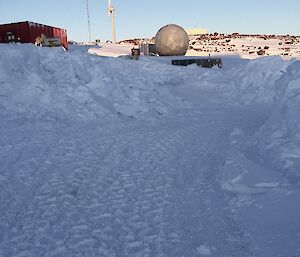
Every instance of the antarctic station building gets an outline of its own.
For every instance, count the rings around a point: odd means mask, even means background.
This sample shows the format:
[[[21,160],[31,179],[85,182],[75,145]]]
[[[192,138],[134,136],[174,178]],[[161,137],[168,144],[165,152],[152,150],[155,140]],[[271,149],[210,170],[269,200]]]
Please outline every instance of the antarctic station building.
[[[50,26],[32,22],[26,21],[21,22],[6,24],[0,24],[0,43],[35,43],[37,37],[41,37],[42,34],[49,38],[59,38],[61,45],[68,49],[67,31],[64,29]]]

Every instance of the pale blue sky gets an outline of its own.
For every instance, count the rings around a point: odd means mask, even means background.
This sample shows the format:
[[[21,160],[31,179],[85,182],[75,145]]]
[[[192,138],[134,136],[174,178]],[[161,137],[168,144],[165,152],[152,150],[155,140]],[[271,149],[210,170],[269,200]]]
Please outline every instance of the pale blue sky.
[[[211,32],[231,33],[235,32],[255,34],[263,33],[270,34],[287,34],[300,35],[300,0],[251,0],[247,1],[237,0],[216,0],[212,1],[196,0],[154,0],[150,1],[134,0],[111,0],[116,9],[116,20],[117,40],[128,38],[154,36],[158,29],[162,26],[169,23],[176,23],[186,28],[201,27],[207,28]],[[11,1],[0,0],[0,23],[7,23],[26,20],[66,28],[70,40],[84,41],[88,39],[88,31],[86,11],[86,0],[9,0]],[[107,0],[89,0],[91,28],[92,40],[98,38],[102,40],[110,39],[111,35],[111,30],[110,19],[107,15]]]

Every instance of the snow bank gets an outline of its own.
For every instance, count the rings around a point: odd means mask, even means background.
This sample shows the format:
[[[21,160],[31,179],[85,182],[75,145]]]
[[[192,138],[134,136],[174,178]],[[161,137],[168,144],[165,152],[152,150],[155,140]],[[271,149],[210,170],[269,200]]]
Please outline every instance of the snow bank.
[[[264,126],[259,133],[260,147],[263,154],[269,163],[271,162],[274,165],[285,172],[290,181],[296,183],[300,181],[300,100],[300,61],[297,61],[289,66],[277,82],[276,80],[275,86],[277,89],[276,100],[271,118]]]
[[[154,69],[150,67],[148,63],[139,64],[130,60],[120,59],[103,58],[88,54],[85,46],[83,51],[77,47],[66,52],[58,48],[38,48],[32,45],[0,45],[1,58],[0,71],[0,82],[1,86],[0,97],[1,115],[7,114],[11,116],[16,114],[29,117],[53,119],[63,118],[87,120],[92,119],[109,120],[121,114],[138,118],[142,114],[163,114],[168,112],[167,106],[173,105],[180,105],[180,100],[170,94],[162,85],[169,80],[168,76],[164,79],[154,76]]]
[[[0,106],[2,113],[13,113],[27,116],[55,118],[68,117],[83,119],[97,119],[110,118],[117,115],[124,115],[137,118],[147,118],[154,115],[165,115],[188,105],[181,97],[172,95],[169,89],[173,87],[192,87],[220,92],[227,96],[227,102],[244,104],[253,102],[270,101],[276,96],[276,87],[274,83],[282,74],[288,63],[277,57],[266,58],[243,62],[237,62],[236,58],[228,58],[224,60],[225,69],[201,69],[197,66],[185,67],[172,67],[167,60],[162,58],[144,58],[138,62],[123,58],[109,58],[92,55],[87,53],[88,47],[71,46],[69,52],[65,52],[61,49],[39,48],[29,45],[0,45],[2,60],[0,68],[1,98]]]
[[[245,65],[242,69],[234,71],[232,75],[232,81],[235,81],[235,91],[240,103],[244,104],[251,103],[268,103],[273,101],[276,95],[277,90],[277,86],[274,82],[282,76],[282,72],[285,71],[289,63],[284,61],[279,57],[267,57],[253,60]]]
[[[49,119],[58,119],[62,118],[86,120],[94,119],[103,120],[110,120],[120,115],[128,116],[140,119],[160,116],[175,112],[179,108],[183,108],[188,106],[187,100],[170,93],[170,88],[179,87],[192,87],[209,90],[216,90],[228,96],[228,102],[235,103],[245,103],[255,100],[268,100],[275,95],[275,91],[273,81],[277,79],[281,70],[285,68],[285,62],[279,58],[273,58],[248,62],[242,62],[237,65],[232,65],[237,59],[228,59],[224,69],[201,69],[197,66],[185,67],[172,67],[167,60],[155,58],[145,58],[138,62],[122,58],[109,58],[92,55],[87,53],[89,47],[70,46],[70,51],[66,52],[58,48],[38,48],[32,45],[0,45],[2,60],[0,68],[1,98],[0,104],[1,114],[10,114]]]

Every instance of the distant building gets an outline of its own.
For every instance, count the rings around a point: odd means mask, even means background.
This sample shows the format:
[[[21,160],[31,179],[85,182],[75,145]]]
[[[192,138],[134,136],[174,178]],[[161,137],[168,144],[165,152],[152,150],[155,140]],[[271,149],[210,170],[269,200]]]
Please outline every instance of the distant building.
[[[191,29],[185,29],[188,35],[191,36],[195,36],[204,34],[208,34],[208,30],[203,28],[193,28]]]
[[[67,33],[65,29],[58,28],[33,22],[25,21],[21,22],[6,24],[0,24],[0,43],[35,43],[37,38],[43,34],[49,38],[59,38],[60,42],[66,49],[68,48]]]

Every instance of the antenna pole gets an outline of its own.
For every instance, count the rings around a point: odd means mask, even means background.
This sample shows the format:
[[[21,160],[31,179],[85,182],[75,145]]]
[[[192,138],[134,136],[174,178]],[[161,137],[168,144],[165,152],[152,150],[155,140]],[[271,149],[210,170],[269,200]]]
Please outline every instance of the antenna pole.
[[[115,24],[115,16],[113,11],[112,13],[112,43],[115,44],[116,44],[116,39]]]
[[[111,7],[111,0],[108,0],[108,14],[111,15],[112,23],[112,43],[115,44],[116,44],[116,38],[115,23],[115,9],[112,5]]]
[[[90,22],[89,8],[89,4],[88,0],[86,0],[87,12],[88,27],[89,38],[89,42],[91,42],[91,37]]]

